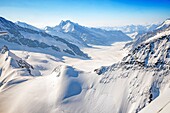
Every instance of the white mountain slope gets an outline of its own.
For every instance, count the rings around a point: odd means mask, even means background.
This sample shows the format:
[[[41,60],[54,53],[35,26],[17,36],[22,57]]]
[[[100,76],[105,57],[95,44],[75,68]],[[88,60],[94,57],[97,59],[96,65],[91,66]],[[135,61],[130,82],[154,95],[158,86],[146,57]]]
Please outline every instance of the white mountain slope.
[[[14,54],[10,52],[6,46],[4,46],[1,51],[0,58],[0,87],[1,85],[0,90],[5,89],[14,85],[22,82],[27,81],[27,80],[32,78],[32,76],[39,76],[40,74],[40,72],[36,70],[33,69],[35,68],[24,60],[18,57]]]
[[[10,42],[10,44],[17,44],[18,46],[16,47],[21,48],[22,48],[26,46],[30,48],[38,49],[42,48],[41,49],[52,51],[51,54],[56,53],[56,54],[58,53],[69,54],[75,56],[79,56],[88,58],[87,54],[83,53],[79,48],[79,47],[63,39],[56,36],[52,36],[46,33],[41,31],[37,31],[32,29],[21,27],[1,17],[0,18],[0,30],[8,32],[8,35],[0,36],[1,43],[3,41]]]
[[[18,21],[14,23],[17,24],[17,25],[22,27],[25,28],[26,28],[37,31],[42,31],[40,29],[28,24],[24,22],[23,22]]]
[[[140,113],[153,113],[151,112],[156,113],[169,113],[170,112],[169,107],[170,109],[170,95],[169,97],[170,93],[170,88],[168,87],[167,87],[163,90],[165,91],[161,94],[162,95],[157,98],[151,103],[142,110],[141,111]]]
[[[36,71],[35,68],[27,63],[26,62],[9,51],[4,47],[0,55],[0,62],[2,62],[1,66],[0,64],[1,74],[0,80],[1,85],[0,94],[0,113],[27,113],[25,112],[34,113],[45,113],[62,112],[64,111],[61,106],[68,102],[66,100],[75,96],[77,97],[80,93],[86,91],[88,88],[88,84],[91,84],[93,79],[89,80],[85,82],[85,77],[90,78],[90,74],[83,75],[83,73],[69,66],[58,66],[53,70],[49,76],[33,77],[32,75],[36,76],[34,71]],[[21,67],[19,61],[21,60],[23,62]],[[30,69],[30,65],[31,66],[32,70],[27,70]],[[41,73],[37,73],[38,76]],[[91,81],[87,84],[85,84],[89,81]],[[77,101],[75,100],[71,100],[75,102]]]
[[[58,25],[54,27],[46,27],[44,31],[52,35],[62,37],[67,40],[75,44],[79,44],[79,46],[87,46],[87,44],[102,45],[110,45],[115,42],[117,42],[128,41],[132,39],[120,31],[108,31],[97,28],[90,28],[82,26],[76,23],[74,23],[69,20],[65,21],[60,21],[62,22]]]
[[[168,19],[161,24],[161,25],[156,28],[157,29],[164,29],[170,26],[170,18]]]

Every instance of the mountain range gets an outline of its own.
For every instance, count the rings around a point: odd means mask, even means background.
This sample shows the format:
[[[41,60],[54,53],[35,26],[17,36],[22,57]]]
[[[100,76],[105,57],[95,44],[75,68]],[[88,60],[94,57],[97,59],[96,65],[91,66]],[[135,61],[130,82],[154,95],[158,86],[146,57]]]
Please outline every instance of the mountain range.
[[[25,47],[25,48],[27,47],[35,49],[46,49],[50,50],[47,52],[56,53],[60,52],[62,53],[66,53],[75,56],[75,55],[84,57],[88,58],[88,56],[79,49],[79,47],[63,39],[58,37],[59,36],[52,36],[44,32],[38,30],[34,30],[35,28],[31,26],[22,24],[23,27],[21,27],[21,22],[16,24],[12,22],[7,20],[4,18],[0,17],[0,30],[8,32],[8,35],[0,36],[0,40],[4,41],[10,43],[10,44],[5,43],[8,45],[15,44],[13,47],[14,47],[17,49],[21,49]],[[3,44],[4,42],[0,44],[4,45]],[[20,26],[17,25],[20,24]]]
[[[90,28],[82,26],[76,23],[71,22],[70,20],[65,20],[67,21],[61,21],[60,24],[54,27],[47,27],[45,28],[45,32],[55,36],[66,37],[65,39],[72,42],[73,41],[76,39],[76,42],[78,42],[85,46],[88,44],[99,45],[110,45],[115,42],[126,41],[128,41],[132,39],[123,33],[123,32],[115,30],[109,31],[104,30],[97,28]]]
[[[142,33],[136,37],[133,41],[124,43],[115,43],[115,45],[109,46],[102,46],[95,38],[95,46],[89,47],[89,44],[94,44],[94,42],[84,41],[81,35],[82,31],[88,36],[94,33],[101,33],[102,35],[105,30],[84,27],[69,21],[63,21],[57,27],[49,27],[41,31],[37,31],[21,27],[2,18],[0,20],[0,29],[8,32],[9,35],[5,36],[0,36],[1,44],[7,44],[7,46],[3,46],[0,53],[0,113],[78,113],[169,113],[170,101],[170,70],[170,23],[168,19],[154,29],[154,30]],[[59,51],[55,54],[63,53],[63,59],[57,60],[58,56],[51,54],[47,54],[45,51],[39,52],[24,50],[13,49],[14,44],[18,46],[28,46],[28,48],[40,48],[42,50],[53,49],[52,44],[56,43],[56,38],[61,44],[54,46],[64,51]],[[87,48],[85,49],[79,47],[68,41],[69,39],[60,38],[48,32],[53,31],[59,33],[64,33],[61,35],[70,36],[73,40],[76,36],[80,37],[73,43],[84,42],[79,44]],[[116,55],[121,60],[117,60],[111,65],[104,66],[104,64],[110,55]],[[104,57],[103,62],[100,62],[101,68],[96,67],[93,71],[87,70],[83,70],[85,67],[96,66],[94,59],[101,61],[100,56]],[[116,49],[120,50],[117,52],[113,49],[108,53],[109,55],[104,54],[100,48],[106,47],[105,52],[108,48],[117,45]],[[75,53],[75,57],[68,52],[65,53],[63,48],[63,43],[66,44],[69,50]],[[41,41],[49,45],[48,49],[41,45]],[[30,42],[30,40],[37,43],[35,47]],[[72,48],[72,46],[76,47],[79,52],[75,52],[76,50]],[[120,58],[120,53],[125,54],[123,58]],[[87,59],[87,54],[91,55],[91,59]],[[99,48],[99,54],[95,53]],[[46,41],[40,39],[50,39]],[[121,44],[125,44],[125,46],[119,46]],[[86,50],[87,49],[91,49],[91,52]],[[78,64],[79,69],[75,68]],[[81,57],[86,57],[86,59],[82,59]],[[112,57],[109,61],[113,61]],[[84,51],[89,53],[84,54]],[[86,29],[88,33],[84,31]],[[51,51],[55,52],[55,49]],[[110,33],[110,31],[105,34]],[[48,42],[50,40],[53,42]]]
[[[110,27],[101,27],[101,29],[104,29],[109,31],[112,30],[119,30],[126,34],[127,35],[134,39],[137,35],[152,31],[156,29],[159,25],[160,24],[152,24],[148,25],[128,25],[124,26]]]

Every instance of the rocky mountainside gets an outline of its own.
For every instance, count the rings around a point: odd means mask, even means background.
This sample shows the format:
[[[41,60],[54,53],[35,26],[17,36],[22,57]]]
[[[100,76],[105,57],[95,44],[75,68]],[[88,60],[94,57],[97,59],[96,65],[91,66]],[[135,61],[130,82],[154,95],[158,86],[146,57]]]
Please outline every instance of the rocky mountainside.
[[[61,53],[66,53],[75,56],[87,57],[85,58],[89,57],[84,53],[75,45],[63,39],[56,36],[52,36],[44,32],[31,29],[27,28],[21,27],[12,22],[5,19],[1,17],[0,18],[0,30],[8,32],[8,35],[6,35],[0,36],[0,40],[5,41],[10,43],[10,45],[13,44],[17,44],[20,48],[26,46],[32,48],[50,49],[48,50],[53,52],[50,53],[60,52]]]
[[[170,66],[170,29],[166,29],[160,33],[159,29],[156,34],[156,35],[150,38],[143,41],[138,45],[125,57],[123,59],[121,62],[108,67],[101,67],[101,69],[96,69],[95,72],[102,76],[101,83],[106,84],[112,84],[112,86],[118,85],[119,89],[115,90],[118,92],[122,92],[118,95],[114,96],[116,98],[121,98],[122,100],[117,108],[118,109],[116,113],[137,113],[150,104],[156,106],[151,102],[153,101],[154,102],[159,96],[159,98],[163,98],[164,94],[164,92],[170,91],[169,84],[170,86],[170,70],[169,72]],[[163,104],[157,108],[157,109],[156,113],[162,108],[163,108]],[[146,109],[144,113],[150,113],[148,112],[152,110]],[[123,86],[119,85],[120,81]],[[165,104],[168,104],[168,99]],[[161,99],[158,101],[162,103]]]

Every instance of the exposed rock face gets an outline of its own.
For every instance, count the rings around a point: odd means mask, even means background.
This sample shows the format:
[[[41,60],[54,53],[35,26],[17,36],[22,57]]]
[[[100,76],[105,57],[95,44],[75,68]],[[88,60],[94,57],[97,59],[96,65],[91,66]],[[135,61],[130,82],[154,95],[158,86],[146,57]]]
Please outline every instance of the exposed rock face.
[[[101,84],[112,84],[112,87],[113,86],[119,83],[120,80],[124,84],[125,84],[126,89],[120,89],[121,92],[122,90],[126,91],[125,96],[121,107],[120,110],[123,109],[123,113],[125,113],[132,112],[137,113],[159,96],[170,83],[169,84],[170,76],[170,30],[160,31],[154,34],[156,34],[156,35],[144,41],[143,41],[132,50],[131,50],[127,56],[123,58],[121,62],[118,63],[108,67],[101,67],[100,69],[96,69],[95,72],[101,76],[103,76],[100,81]],[[126,109],[131,107],[131,112],[130,109]],[[123,103],[127,103],[126,104],[125,106]],[[128,104],[128,107],[126,106]],[[132,108],[133,105],[133,110]]]

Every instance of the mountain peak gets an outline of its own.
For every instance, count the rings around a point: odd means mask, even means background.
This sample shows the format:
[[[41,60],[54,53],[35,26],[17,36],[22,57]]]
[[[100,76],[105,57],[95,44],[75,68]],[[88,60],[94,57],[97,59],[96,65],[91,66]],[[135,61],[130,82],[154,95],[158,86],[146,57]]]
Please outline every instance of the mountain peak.
[[[69,23],[70,24],[75,24],[75,23],[69,20],[63,21],[65,20],[61,20],[60,24],[58,25],[60,26],[64,26]]]
[[[75,23],[74,23],[69,20],[64,21],[62,20],[59,25],[59,27],[63,30],[65,31],[63,32],[70,32],[74,31],[74,27]],[[56,28],[58,27],[57,25]]]

